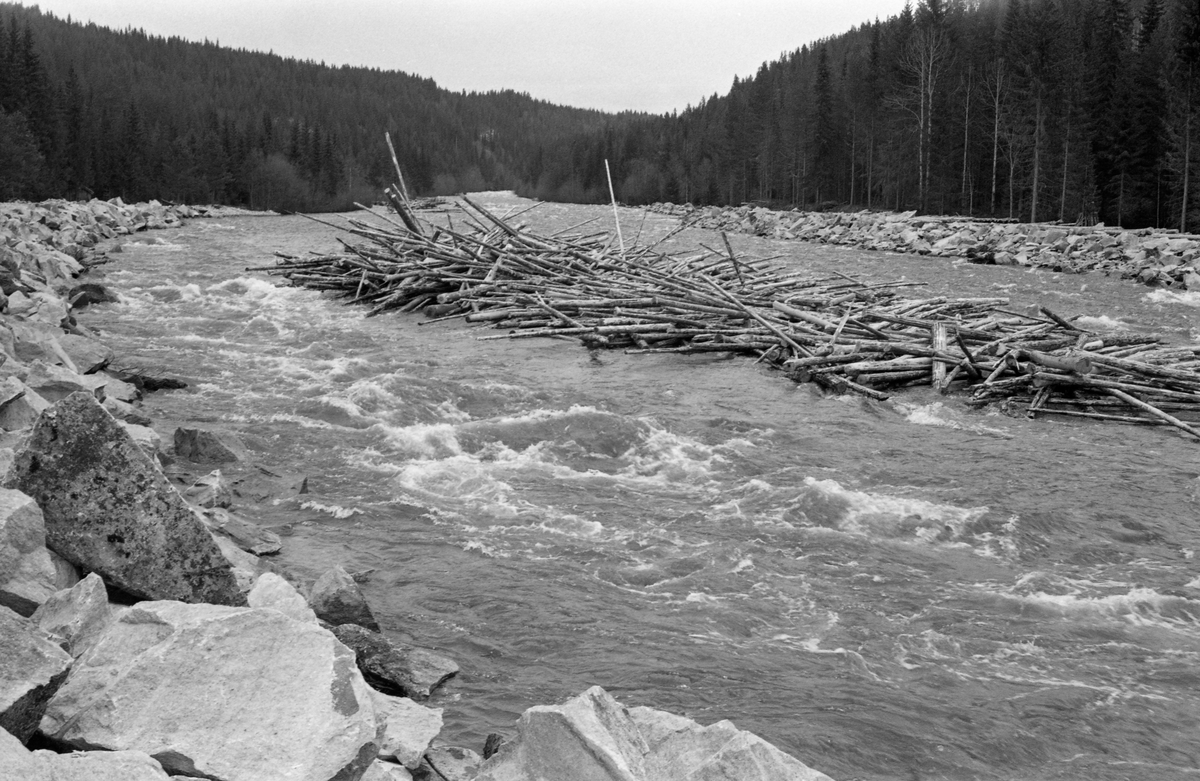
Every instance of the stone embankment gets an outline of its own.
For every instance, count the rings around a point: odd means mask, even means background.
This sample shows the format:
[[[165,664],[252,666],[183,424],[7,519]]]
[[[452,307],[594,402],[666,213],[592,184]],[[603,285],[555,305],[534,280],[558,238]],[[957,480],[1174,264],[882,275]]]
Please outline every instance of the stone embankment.
[[[688,719],[648,708],[624,708],[597,686],[563,704],[527,710],[507,741],[494,734],[480,752],[438,743],[443,710],[422,704],[459,671],[455,662],[433,651],[400,644],[383,634],[353,575],[336,566],[310,583],[270,562],[284,540],[241,515],[248,506],[307,493],[306,478],[272,473],[229,433],[179,428],[166,446],[139,409],[141,395],[180,384],[118,356],[71,316],[77,308],[114,299],[103,287],[79,278],[103,259],[101,241],[203,213],[185,207],[97,202],[0,205],[0,779],[31,781],[160,781],[174,777],[225,781],[447,781],[593,778],[632,781],[694,779],[828,781],[827,777],[727,721],[704,727]]]
[[[1133,279],[1146,285],[1195,290],[1200,289],[1200,236],[1158,231],[1053,224],[992,222],[956,217],[918,216],[913,212],[897,213],[860,211],[855,213],[779,211],[748,205],[737,207],[702,207],[661,203],[646,208],[651,211],[680,217],[687,225],[780,239],[798,239],[875,250],[967,258],[976,263],[1025,266],[1072,273],[1095,271]]]

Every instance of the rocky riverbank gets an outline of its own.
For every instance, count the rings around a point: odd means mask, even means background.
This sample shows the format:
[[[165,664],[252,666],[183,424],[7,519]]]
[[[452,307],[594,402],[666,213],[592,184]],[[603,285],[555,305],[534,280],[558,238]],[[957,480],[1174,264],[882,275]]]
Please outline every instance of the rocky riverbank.
[[[778,211],[747,205],[736,207],[702,207],[661,203],[646,208],[653,212],[680,217],[686,225],[780,239],[797,239],[874,250],[952,257],[964,257],[975,263],[1024,266],[1070,273],[1099,272],[1132,279],[1146,285],[1193,290],[1200,289],[1200,236],[1161,231],[1034,223],[987,222],[958,217],[917,216],[915,212],[824,212]]]
[[[238,508],[307,492],[303,475],[277,475],[256,464],[235,437],[203,429],[177,428],[171,442],[163,443],[139,408],[141,395],[180,383],[109,349],[71,316],[78,308],[113,300],[105,288],[87,281],[86,270],[105,261],[104,240],[205,215],[205,209],[95,201],[0,205],[0,612],[0,778],[118,781],[195,777],[231,781],[353,781],[363,779],[685,779],[824,779],[828,778],[727,721],[707,726],[651,708],[625,708],[597,686],[561,705],[531,708],[506,739],[495,735],[480,752],[438,743],[443,711],[423,703],[458,672],[457,664],[436,652],[395,642],[382,633],[353,576],[337,565],[309,583],[270,561],[285,543],[280,536],[243,518]]]

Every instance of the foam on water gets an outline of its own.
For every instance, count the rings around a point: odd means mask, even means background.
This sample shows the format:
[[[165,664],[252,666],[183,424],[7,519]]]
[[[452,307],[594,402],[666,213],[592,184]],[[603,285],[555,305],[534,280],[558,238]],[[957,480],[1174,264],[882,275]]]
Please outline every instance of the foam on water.
[[[1195,307],[1200,307],[1200,290],[1179,291],[1163,289],[1155,289],[1145,295],[1144,300],[1154,303],[1169,304],[1178,304]]]
[[[946,407],[942,402],[935,402],[923,405],[912,405],[901,402],[894,402],[895,409],[903,415],[908,422],[919,425],[943,427],[1006,439],[1010,439],[1014,436],[1008,431],[965,420],[963,414]]]
[[[1097,331],[1119,332],[1129,330],[1129,325],[1118,318],[1114,318],[1106,315],[1096,316],[1089,316],[1085,315],[1074,319],[1074,323],[1079,325],[1088,330]]]
[[[872,493],[847,489],[835,480],[821,480],[806,476],[803,488],[790,504],[785,515],[786,520],[862,536],[919,541],[927,543],[957,540],[969,524],[978,520],[988,512],[988,507],[965,508],[932,502],[923,499]]]

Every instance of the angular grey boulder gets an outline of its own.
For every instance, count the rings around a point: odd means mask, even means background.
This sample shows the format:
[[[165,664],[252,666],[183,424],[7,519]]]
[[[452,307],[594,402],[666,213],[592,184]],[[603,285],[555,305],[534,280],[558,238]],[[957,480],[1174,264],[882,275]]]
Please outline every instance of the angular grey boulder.
[[[735,779],[747,781],[832,781],[828,776],[811,768],[754,734],[737,728],[731,721],[724,720],[705,727],[685,717],[646,707],[635,707],[627,711],[647,742],[646,773],[648,779]]]
[[[314,624],[295,621],[275,610],[147,601],[125,609],[74,666],[66,682],[52,700],[40,727],[43,733],[70,746],[141,751],[153,756],[170,773],[230,781],[326,781],[358,778],[376,757],[377,722],[371,697],[349,651],[327,631]]]
[[[6,608],[0,606],[0,732],[8,731],[24,744],[36,729],[48,702],[63,681],[72,660],[67,653],[43,637],[36,624]],[[0,774],[0,778],[20,778]]]
[[[45,526],[42,512],[33,499],[19,491],[0,488],[0,604],[14,610],[24,616],[28,616],[56,592],[57,571],[46,545]]]
[[[380,628],[357,584],[349,573],[339,565],[322,574],[313,585],[310,591],[309,602],[318,617],[335,626],[353,624],[378,632]]]
[[[358,665],[369,683],[375,688],[386,693],[397,693],[413,699],[427,699],[434,690],[459,672],[459,667],[453,660],[429,650],[410,647],[393,642],[383,635],[354,624],[344,624],[333,628],[334,635],[355,653]]]
[[[543,779],[585,779],[597,781],[832,781],[829,777],[809,767],[751,733],[740,730],[726,720],[705,728],[690,719],[649,708],[626,709],[598,686],[560,705],[529,708],[518,721],[516,738],[508,742],[481,767],[474,781],[539,781]]]
[[[139,752],[122,752],[94,751],[59,754],[47,751],[29,751],[15,737],[0,729],[0,779],[7,781],[165,781],[169,778],[158,763],[146,754]]]
[[[409,769],[416,769],[431,742],[441,731],[443,725],[442,708],[429,708],[418,704],[407,698],[394,697],[372,690],[371,695],[377,718],[381,725],[379,740],[379,757],[396,761]]]
[[[4,479],[4,485],[24,492],[34,499],[44,512],[48,547],[87,570],[101,574],[106,581],[138,597],[219,604],[245,604],[231,568],[204,525],[146,453],[142,451],[123,428],[90,394],[80,392],[69,396],[45,411],[38,419]]]
[[[34,623],[73,657],[78,657],[93,645],[100,634],[115,617],[115,609],[108,601],[106,588],[101,578],[96,573],[91,573],[73,587],[57,592],[38,608],[31,618]]]

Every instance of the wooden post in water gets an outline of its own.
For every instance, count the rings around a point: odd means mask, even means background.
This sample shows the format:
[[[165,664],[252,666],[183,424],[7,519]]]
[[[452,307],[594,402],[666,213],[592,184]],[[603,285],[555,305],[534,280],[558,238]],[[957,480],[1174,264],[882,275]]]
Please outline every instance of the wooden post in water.
[[[606,158],[605,162],[606,172],[614,214],[614,218],[616,225],[616,231],[618,236],[622,259],[625,259],[625,247],[619,219],[617,204],[608,160]]]
[[[931,333],[932,349],[938,353],[944,353],[948,348],[948,330],[945,321],[937,321],[932,324]],[[935,389],[944,393],[948,385],[946,381],[947,372],[945,364],[939,361],[934,361],[932,367],[932,384]]]

